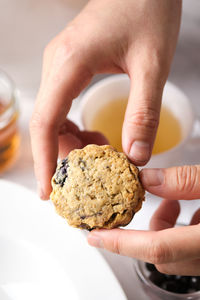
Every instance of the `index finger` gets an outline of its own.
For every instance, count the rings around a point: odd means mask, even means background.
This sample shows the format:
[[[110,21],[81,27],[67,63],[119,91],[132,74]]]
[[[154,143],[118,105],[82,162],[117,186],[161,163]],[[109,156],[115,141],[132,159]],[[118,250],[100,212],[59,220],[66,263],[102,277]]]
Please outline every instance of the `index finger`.
[[[51,190],[51,186],[50,182],[56,167],[58,152],[58,134],[60,126],[64,122],[66,115],[70,108],[72,100],[74,99],[87,84],[91,78],[91,75],[87,68],[80,63],[73,56],[67,60],[61,67],[51,71],[41,88],[37,98],[35,107],[30,126],[31,140],[35,171],[38,183],[40,195],[42,199],[48,199]]]

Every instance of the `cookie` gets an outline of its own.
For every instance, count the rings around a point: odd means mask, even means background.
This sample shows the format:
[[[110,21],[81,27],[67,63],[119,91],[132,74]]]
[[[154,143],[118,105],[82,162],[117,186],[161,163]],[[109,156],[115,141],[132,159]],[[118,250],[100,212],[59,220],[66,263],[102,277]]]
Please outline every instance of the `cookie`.
[[[84,148],[71,151],[67,157],[60,162],[52,179],[52,184],[53,190],[50,197],[56,208],[57,213],[67,219],[69,225],[80,228],[90,230],[97,228],[105,228],[109,229],[127,225],[132,219],[135,213],[141,208],[144,197],[144,190],[138,178],[138,168],[131,164],[128,160],[125,154],[117,152],[114,148],[108,145],[103,146],[89,145]]]

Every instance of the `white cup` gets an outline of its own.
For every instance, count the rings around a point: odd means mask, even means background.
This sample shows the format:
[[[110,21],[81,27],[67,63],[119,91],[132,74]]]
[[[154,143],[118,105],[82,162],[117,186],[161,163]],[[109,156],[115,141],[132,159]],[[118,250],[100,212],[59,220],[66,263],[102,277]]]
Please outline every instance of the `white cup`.
[[[185,94],[178,88],[174,84],[167,82],[164,89],[162,100],[162,105],[170,109],[173,114],[179,122],[181,128],[182,134],[182,138],[180,142],[175,146],[166,151],[157,154],[153,154],[149,162],[146,166],[149,167],[167,167],[177,165],[177,161],[179,163],[182,150],[188,141],[191,140],[191,133],[192,133],[195,121],[196,120],[189,100]],[[90,88],[86,91],[82,98],[81,103],[81,119],[83,128],[87,130],[91,130],[92,123],[99,110],[106,105],[109,101],[113,101],[115,99],[123,99],[128,98],[129,94],[130,86],[130,81],[128,76],[123,74],[118,75],[113,75],[106,78],[96,83]]]

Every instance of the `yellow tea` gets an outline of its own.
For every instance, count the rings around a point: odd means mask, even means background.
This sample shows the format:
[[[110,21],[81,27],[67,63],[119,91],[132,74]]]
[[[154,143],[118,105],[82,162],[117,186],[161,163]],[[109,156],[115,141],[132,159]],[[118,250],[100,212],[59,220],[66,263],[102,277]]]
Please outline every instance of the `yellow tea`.
[[[91,130],[96,130],[102,132],[107,138],[112,146],[114,146],[118,151],[122,151],[121,136],[122,126],[125,112],[127,103],[127,99],[117,99],[107,103],[103,108],[99,110],[97,114],[95,115],[91,125]],[[163,106],[161,110],[160,121],[156,138],[153,150],[153,154],[157,154],[163,152],[172,148],[180,142],[182,138],[181,127],[178,121],[171,111],[167,107]]]
[[[160,121],[152,153],[157,154],[168,150],[174,147],[181,142],[182,138],[182,134],[181,127],[179,122],[170,109],[164,106],[161,108]]]

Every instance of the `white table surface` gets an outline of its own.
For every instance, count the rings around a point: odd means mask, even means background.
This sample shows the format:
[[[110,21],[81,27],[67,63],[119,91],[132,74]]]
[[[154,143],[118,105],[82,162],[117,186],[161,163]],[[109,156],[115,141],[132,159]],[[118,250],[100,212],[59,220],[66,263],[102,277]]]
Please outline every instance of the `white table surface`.
[[[35,95],[39,85],[42,56],[42,50],[49,40],[64,27],[66,23],[74,17],[87,1],[85,0],[47,0],[41,1],[37,0],[0,0],[0,38],[1,42],[0,57],[0,67],[7,71],[12,77],[21,91],[20,105],[21,109],[20,124],[22,139],[20,155],[18,160],[13,168],[0,176],[0,177],[25,186],[31,190],[36,191],[36,184],[33,169],[33,165],[28,128],[28,124],[33,108]],[[200,37],[199,33],[200,13],[200,0],[188,1],[184,0],[183,18],[181,32],[169,79],[180,87],[190,99],[195,112],[200,116]],[[123,257],[103,251],[101,252],[112,268],[124,289],[127,296],[128,300],[146,299],[137,282],[133,268],[133,261],[131,258]],[[140,229],[147,228],[150,217],[160,202],[158,198],[147,197],[144,207],[135,217],[129,228],[135,228]],[[180,221],[188,222],[191,214],[200,205],[199,200],[190,202],[182,201],[183,212]],[[189,152],[185,150],[181,164],[194,164],[200,162],[199,151],[194,149]],[[72,118],[79,122],[79,114],[76,109],[79,105],[79,101],[75,101],[71,113]],[[97,76],[94,80],[97,80],[103,76]],[[196,143],[200,143],[198,139]]]

